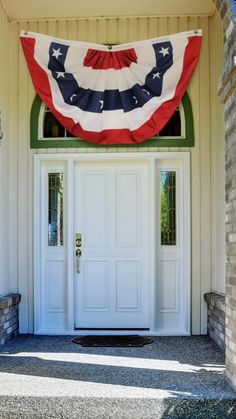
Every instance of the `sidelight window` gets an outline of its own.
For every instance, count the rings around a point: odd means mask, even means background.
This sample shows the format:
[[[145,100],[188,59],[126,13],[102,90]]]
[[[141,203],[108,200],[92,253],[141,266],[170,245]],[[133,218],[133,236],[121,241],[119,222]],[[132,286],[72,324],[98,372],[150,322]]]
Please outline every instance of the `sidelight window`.
[[[172,245],[176,245],[176,171],[160,171],[160,209],[161,241],[161,245],[169,246]]]
[[[63,189],[63,173],[49,173],[48,176],[48,246],[63,246],[64,242],[63,231],[63,208],[64,204]]]

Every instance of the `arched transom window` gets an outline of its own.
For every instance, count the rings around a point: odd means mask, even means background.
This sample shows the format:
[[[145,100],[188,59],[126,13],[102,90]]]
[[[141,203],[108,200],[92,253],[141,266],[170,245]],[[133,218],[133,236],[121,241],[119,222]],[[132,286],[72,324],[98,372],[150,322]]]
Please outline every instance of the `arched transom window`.
[[[37,95],[36,95],[31,112],[31,148],[48,148],[85,147],[104,147],[104,145],[96,145],[74,137],[68,130],[66,130],[41,100]],[[125,145],[125,147],[154,147],[189,147],[194,145],[193,122],[191,103],[186,92],[180,104],[165,127],[155,136],[140,144],[130,145]]]

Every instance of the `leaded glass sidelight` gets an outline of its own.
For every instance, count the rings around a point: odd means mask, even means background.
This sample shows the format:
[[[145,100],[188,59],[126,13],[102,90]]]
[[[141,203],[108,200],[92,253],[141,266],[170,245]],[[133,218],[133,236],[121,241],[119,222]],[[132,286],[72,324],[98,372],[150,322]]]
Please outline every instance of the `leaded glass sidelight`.
[[[63,236],[63,204],[64,184],[63,173],[49,173],[48,176],[48,246],[63,246],[64,237]]]
[[[176,245],[176,172],[172,171],[160,171],[160,213],[161,235],[161,245]]]

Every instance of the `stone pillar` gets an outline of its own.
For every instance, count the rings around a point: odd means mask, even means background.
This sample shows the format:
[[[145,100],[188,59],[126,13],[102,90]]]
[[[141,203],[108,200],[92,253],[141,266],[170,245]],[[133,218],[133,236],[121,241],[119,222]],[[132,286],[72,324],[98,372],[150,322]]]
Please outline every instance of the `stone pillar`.
[[[235,24],[236,2],[222,0],[221,2],[215,1],[222,18],[225,30],[224,63],[224,70],[219,89],[219,94],[223,103],[225,104],[225,166],[226,184],[225,188],[226,208],[226,297],[225,301],[226,305],[226,317],[225,321],[226,325],[226,336],[225,340],[226,346],[226,362],[227,376],[232,384],[236,389],[236,28]]]
[[[14,336],[18,333],[19,324],[18,319],[18,308],[21,297],[20,294],[9,294],[0,298],[0,345],[1,345],[7,342]]]
[[[208,323],[207,328],[209,336],[211,337],[223,352],[225,352],[225,296],[214,292],[204,294],[204,298],[207,303],[208,307]]]
[[[226,171],[226,359],[227,375],[236,389],[236,93],[235,89],[236,81],[236,66],[234,65],[233,69],[235,69],[231,74],[229,83],[231,92],[230,93],[225,104],[226,141],[226,146],[225,155],[226,159],[225,163]]]

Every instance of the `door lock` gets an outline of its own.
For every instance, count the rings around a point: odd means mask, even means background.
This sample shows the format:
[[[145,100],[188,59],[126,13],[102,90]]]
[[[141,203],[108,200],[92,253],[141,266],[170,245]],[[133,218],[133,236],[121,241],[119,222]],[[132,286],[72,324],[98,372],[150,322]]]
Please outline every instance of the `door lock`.
[[[82,234],[80,233],[76,233],[75,245],[76,249],[75,253],[76,257],[76,272],[79,273],[80,273],[80,259],[82,255],[81,247],[82,245]]]

